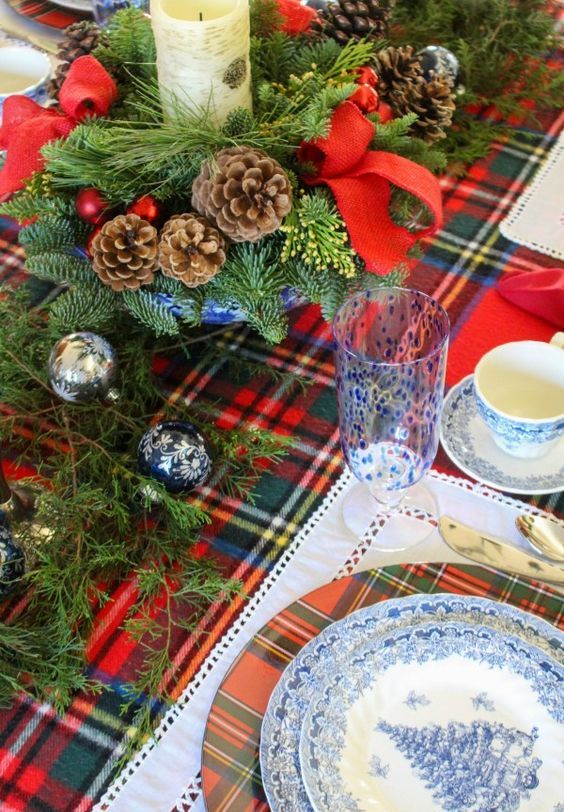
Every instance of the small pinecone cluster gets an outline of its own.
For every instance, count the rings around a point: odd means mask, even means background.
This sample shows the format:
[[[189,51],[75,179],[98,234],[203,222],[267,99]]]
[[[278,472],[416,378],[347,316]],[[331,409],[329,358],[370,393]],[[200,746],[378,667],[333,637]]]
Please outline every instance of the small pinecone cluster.
[[[192,206],[215,225],[226,237],[234,242],[256,241],[277,230],[292,207],[292,189],[288,176],[278,162],[261,150],[245,146],[224,148],[214,156],[213,162],[205,161],[199,175],[194,182],[192,192]]]
[[[380,39],[386,36],[391,11],[394,3],[390,0],[337,0],[327,4],[325,8],[318,12],[318,20],[311,23],[311,28],[317,38],[332,38],[341,45],[345,45],[350,39],[357,40],[366,37],[374,39]]]
[[[55,73],[48,86],[48,93],[51,98],[56,98],[72,63],[81,56],[89,55],[97,46],[101,32],[100,28],[93,21],[83,20],[67,27],[60,42],[57,56],[60,61]]]
[[[452,89],[447,78],[435,77],[428,81],[424,77],[420,63],[411,46],[385,48],[376,55],[374,67],[379,78],[378,92],[383,101],[390,105],[395,114],[399,116],[414,112],[419,116],[412,128],[413,134],[430,144],[445,137],[445,131],[451,126],[455,103]]]
[[[163,274],[183,283],[189,287],[196,287],[209,281],[219,272],[226,259],[225,241],[219,232],[208,220],[192,212],[174,216],[168,220],[161,231],[158,252],[158,261]]]
[[[137,290],[142,286],[152,283],[157,269],[157,259],[158,237],[156,228],[135,214],[117,216],[103,225],[99,233],[94,238],[91,246],[93,269],[104,284],[110,286],[114,291]]]

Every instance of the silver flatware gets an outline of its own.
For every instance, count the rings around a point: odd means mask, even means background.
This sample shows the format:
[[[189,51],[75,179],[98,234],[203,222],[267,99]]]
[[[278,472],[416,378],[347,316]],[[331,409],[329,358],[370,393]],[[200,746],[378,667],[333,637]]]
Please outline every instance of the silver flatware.
[[[529,514],[522,514],[516,518],[516,525],[518,529],[531,545],[542,554],[555,561],[564,562],[564,526],[541,516],[536,516]]]
[[[538,580],[564,585],[564,569],[550,563],[528,555],[522,551],[499,539],[476,530],[449,516],[442,516],[439,521],[439,530],[446,543],[456,552],[476,562],[512,573],[520,574]]]

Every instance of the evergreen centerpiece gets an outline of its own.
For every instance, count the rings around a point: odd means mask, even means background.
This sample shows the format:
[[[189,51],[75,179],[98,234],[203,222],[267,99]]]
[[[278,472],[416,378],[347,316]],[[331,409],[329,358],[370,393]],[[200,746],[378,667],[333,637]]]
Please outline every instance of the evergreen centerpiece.
[[[316,33],[310,24],[316,13],[294,2],[305,19],[283,16],[284,3],[256,0],[251,3],[250,77],[244,55],[234,53],[228,69],[220,62],[225,48],[210,62],[209,103],[203,107],[201,87],[191,97],[191,63],[182,64],[168,29],[163,33],[159,15],[151,20],[133,8],[117,13],[106,32],[87,31],[90,54],[85,57],[73,44],[58,95],[61,112],[42,112],[49,126],[65,124],[66,132],[55,132],[38,154],[35,171],[1,190],[19,189],[2,210],[25,224],[20,233],[30,274],[64,288],[50,307],[51,320],[61,333],[77,330],[102,330],[127,314],[158,335],[173,335],[210,319],[246,320],[270,342],[282,341],[287,331],[288,298],[320,303],[328,319],[347,294],[360,287],[401,282],[417,236],[402,224],[418,218],[433,231],[441,224],[440,191],[431,171],[445,166],[442,153],[411,133],[416,113],[391,119],[391,108],[379,102],[375,72],[367,67],[383,44],[378,39],[351,37],[343,44]],[[105,106],[85,99],[71,107],[77,92],[75,76],[86,60],[96,61],[115,85]],[[238,25],[244,0],[235,1]],[[196,29],[201,21],[181,23]],[[167,46],[175,58],[164,58]]]

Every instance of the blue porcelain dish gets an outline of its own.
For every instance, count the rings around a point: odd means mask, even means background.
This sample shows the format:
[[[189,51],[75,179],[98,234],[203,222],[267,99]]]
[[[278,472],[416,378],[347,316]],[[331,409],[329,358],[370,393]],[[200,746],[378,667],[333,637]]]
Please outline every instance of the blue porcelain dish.
[[[328,666],[323,686],[312,702],[303,723],[300,744],[300,760],[304,782],[315,812],[414,812],[532,812],[536,810],[556,811],[562,801],[564,736],[564,670],[561,656],[552,656],[516,636],[485,626],[455,622],[431,622],[382,635],[346,658]]]
[[[517,637],[564,664],[564,635],[548,623],[511,606],[481,598],[446,594],[408,596],[398,599],[390,599],[358,611],[331,625],[310,642],[289,665],[273,692],[263,721],[260,744],[260,758],[263,784],[272,812],[314,812],[302,779],[299,751],[301,729],[311,703],[318,698],[326,677],[338,664],[349,659],[356,651],[377,638],[430,622],[475,624]],[[415,696],[406,695],[407,707],[420,706],[420,692]]]

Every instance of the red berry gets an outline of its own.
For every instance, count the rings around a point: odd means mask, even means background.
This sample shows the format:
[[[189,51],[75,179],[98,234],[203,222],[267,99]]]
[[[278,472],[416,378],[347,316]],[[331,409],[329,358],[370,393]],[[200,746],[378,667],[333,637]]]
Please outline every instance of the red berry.
[[[394,114],[392,109],[387,103],[380,101],[377,111],[378,114],[382,123],[386,123],[394,118]]]
[[[357,106],[361,112],[367,114],[372,113],[378,110],[379,102],[379,97],[376,91],[368,85],[360,85],[348,99]]]
[[[209,543],[202,541],[197,541],[192,547],[190,551],[192,558],[196,559],[200,559],[206,556],[209,550]]]
[[[163,205],[151,195],[147,194],[132,202],[126,209],[126,214],[136,214],[148,222],[153,225],[161,219],[163,214]]]
[[[356,80],[357,84],[362,85],[367,85],[376,88],[379,81],[379,77],[373,69],[367,66],[366,66],[356,69],[357,78]]]
[[[79,217],[83,220],[93,225],[99,225],[109,218],[108,209],[108,202],[97,189],[91,187],[81,190],[77,195],[75,203],[76,211]]]

